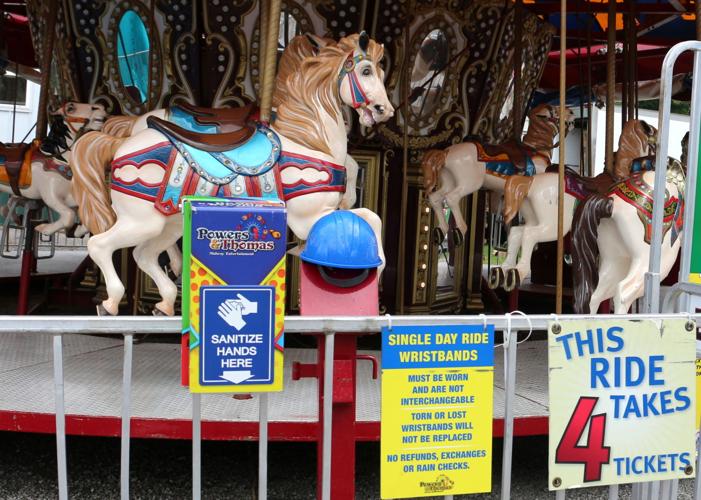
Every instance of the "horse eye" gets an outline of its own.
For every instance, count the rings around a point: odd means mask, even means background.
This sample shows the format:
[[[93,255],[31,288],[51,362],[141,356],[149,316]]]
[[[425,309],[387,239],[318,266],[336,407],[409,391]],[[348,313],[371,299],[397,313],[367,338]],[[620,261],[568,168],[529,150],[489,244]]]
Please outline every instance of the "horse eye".
[[[372,72],[370,68],[366,68],[362,71],[362,75],[365,76],[369,76],[373,73]]]

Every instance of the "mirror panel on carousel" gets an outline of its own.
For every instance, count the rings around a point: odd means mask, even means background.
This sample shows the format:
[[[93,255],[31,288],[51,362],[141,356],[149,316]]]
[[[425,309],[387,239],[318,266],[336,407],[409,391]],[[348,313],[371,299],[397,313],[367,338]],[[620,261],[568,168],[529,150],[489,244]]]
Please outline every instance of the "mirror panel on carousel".
[[[122,85],[131,99],[140,104],[147,101],[149,88],[149,73],[150,43],[146,27],[140,16],[132,10],[127,10],[122,16],[118,24],[117,45],[119,72]]]
[[[411,75],[410,88],[410,109],[414,116],[419,119],[428,117],[440,103],[440,98],[444,87],[449,51],[448,40],[444,32],[439,29],[434,29],[426,36],[422,42],[415,60]]]

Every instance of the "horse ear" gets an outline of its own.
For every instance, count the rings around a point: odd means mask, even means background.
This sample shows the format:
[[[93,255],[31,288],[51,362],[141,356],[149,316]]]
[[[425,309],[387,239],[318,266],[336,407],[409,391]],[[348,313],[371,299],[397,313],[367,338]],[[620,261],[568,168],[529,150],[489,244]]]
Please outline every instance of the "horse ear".
[[[314,35],[315,34],[309,33],[305,33],[305,36],[314,49],[315,52],[317,52],[321,49],[322,45],[319,38]]]
[[[359,39],[359,46],[363,53],[367,51],[369,44],[369,35],[364,31],[363,30],[360,34]]]

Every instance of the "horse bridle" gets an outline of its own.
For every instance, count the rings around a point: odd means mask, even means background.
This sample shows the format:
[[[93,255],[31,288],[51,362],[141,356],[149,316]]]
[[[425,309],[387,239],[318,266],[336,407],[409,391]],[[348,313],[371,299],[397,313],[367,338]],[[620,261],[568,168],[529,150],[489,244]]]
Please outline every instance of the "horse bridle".
[[[60,109],[65,121],[70,130],[76,135],[76,139],[85,132],[85,130],[90,121],[90,118],[83,118],[70,116],[65,109],[69,102],[65,102]],[[73,127],[72,123],[82,123],[81,128],[77,129]]]
[[[349,87],[352,100],[352,106],[355,110],[360,107],[368,107],[371,103],[361,85],[355,72],[356,65],[367,58],[367,54],[363,51],[356,56],[354,50],[349,53],[341,69],[338,78],[339,92],[344,78],[348,76]]]

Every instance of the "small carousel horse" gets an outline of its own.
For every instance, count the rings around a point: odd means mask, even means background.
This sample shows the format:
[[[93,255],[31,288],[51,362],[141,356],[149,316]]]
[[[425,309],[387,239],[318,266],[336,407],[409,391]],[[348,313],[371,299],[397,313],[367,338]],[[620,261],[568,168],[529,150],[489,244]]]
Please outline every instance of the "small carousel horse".
[[[85,104],[67,101],[63,106],[50,114],[52,122],[48,136],[40,141],[35,141],[30,144],[15,144],[4,146],[0,144],[0,192],[5,192],[28,199],[40,199],[51,209],[59,213],[59,219],[54,222],[38,225],[35,230],[47,236],[61,230],[72,228],[76,220],[75,209],[76,205],[71,192],[71,182],[72,174],[70,166],[74,141],[84,133],[91,130],[100,130],[105,122],[107,114],[103,106],[98,104]]]
[[[249,123],[242,112],[230,109],[208,110],[209,114],[194,112],[180,122],[185,128],[153,116],[147,119],[149,128],[125,139],[94,132],[83,137],[76,146],[79,158],[74,167],[74,192],[79,202],[81,216],[93,234],[88,243],[89,254],[101,269],[105,278],[108,297],[98,308],[99,313],[116,314],[125,289],[112,264],[112,254],[116,249],[135,246],[134,256],[138,266],[155,281],[162,299],[153,313],[173,315],[177,287],[158,265],[157,256],[182,236],[182,218],[178,216],[180,201],[186,195],[215,196],[252,196],[285,199],[289,227],[298,238],[305,240],[310,229],[318,219],[338,208],[345,188],[344,163],[347,153],[347,138],[341,110],[343,104],[355,108],[364,127],[388,120],[394,113],[383,84],[383,72],[379,65],[384,49],[364,34],[342,38],[336,45],[321,48],[316,56],[306,57],[287,78],[288,93],[280,103],[273,126]],[[369,222],[377,237],[380,255],[384,259],[381,243],[381,221],[377,215],[366,209],[354,209],[354,213]],[[102,172],[111,163],[110,193],[104,184]]]
[[[443,206],[444,200],[451,209],[457,227],[452,231],[453,243],[462,244],[467,226],[461,214],[459,204],[462,198],[482,188],[494,191],[503,192],[509,179],[515,176],[532,176],[538,173],[543,173],[549,165],[555,137],[559,131],[559,107],[543,104],[533,109],[529,114],[529,127],[522,144],[513,141],[500,145],[484,145],[475,141],[469,141],[451,146],[444,150],[430,150],[425,153],[421,166],[424,177],[424,187],[439,224],[434,233],[435,243],[440,243],[449,232],[448,225],[443,214]],[[567,109],[567,131],[571,130],[574,120],[572,111]]]
[[[633,302],[644,295],[644,276],[649,260],[655,171],[640,172],[615,185],[607,195],[595,194],[587,198],[575,216],[572,239],[574,274],[574,308],[577,313],[596,313],[602,301],[613,298],[615,314],[626,314]],[[685,172],[680,162],[670,158],[665,185],[665,200],[663,220],[663,236],[660,269],[660,278],[664,279],[669,273],[674,264],[680,248],[683,231]]]
[[[524,224],[509,228],[507,253],[504,263],[500,266],[491,268],[488,282],[489,288],[497,288],[502,285],[506,291],[514,290],[531,274],[531,255],[537,243],[557,241],[558,213],[558,174],[554,172],[547,172],[530,177],[512,178],[510,188],[505,191],[504,221],[508,224],[518,212],[522,214]],[[625,125],[619,138],[619,148],[615,155],[615,162],[612,173],[605,172],[594,178],[583,177],[568,168],[565,173],[565,188],[563,224],[563,236],[569,233],[572,223],[573,215],[578,203],[586,198],[589,194],[606,192],[617,182],[633,173],[654,168],[654,159],[649,156],[655,153],[656,129],[642,120],[629,120]],[[520,198],[526,193],[525,199]]]

